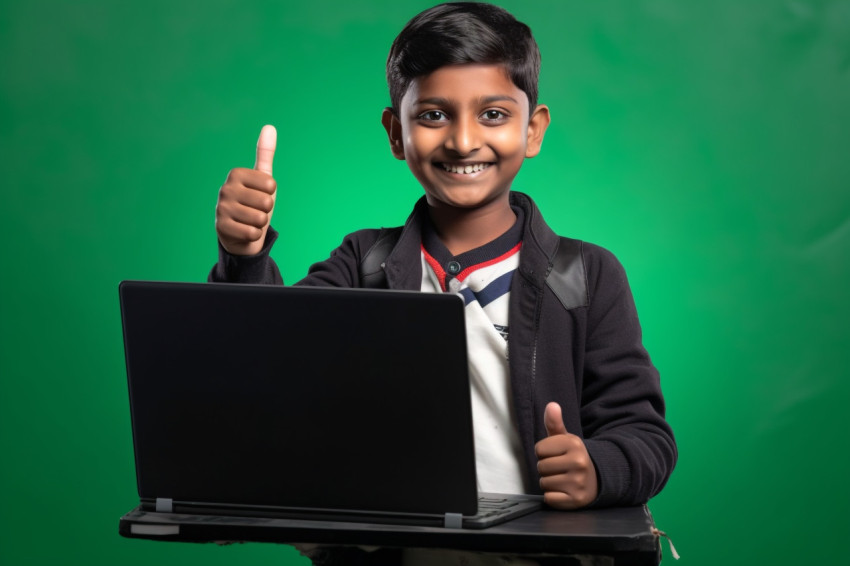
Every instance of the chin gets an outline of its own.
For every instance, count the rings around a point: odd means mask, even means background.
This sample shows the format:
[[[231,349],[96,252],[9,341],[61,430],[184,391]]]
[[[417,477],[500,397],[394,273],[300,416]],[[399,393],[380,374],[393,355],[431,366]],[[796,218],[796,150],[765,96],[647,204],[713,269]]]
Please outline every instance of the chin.
[[[436,193],[426,192],[426,197],[429,204],[433,207],[450,206],[448,207],[463,209],[477,209],[491,204],[503,198],[507,198],[507,191],[496,193],[489,192],[485,193],[475,190],[453,190],[451,191],[443,191]]]

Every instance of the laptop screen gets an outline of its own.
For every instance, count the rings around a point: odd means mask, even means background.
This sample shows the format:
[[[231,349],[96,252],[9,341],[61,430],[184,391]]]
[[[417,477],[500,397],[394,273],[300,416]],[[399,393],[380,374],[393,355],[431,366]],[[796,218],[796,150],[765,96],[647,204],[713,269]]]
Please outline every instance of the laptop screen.
[[[414,292],[216,284],[122,282],[120,291],[139,494],[143,502],[163,498],[186,503],[333,509],[413,513],[475,513],[477,495],[462,298],[451,294],[427,294]]]

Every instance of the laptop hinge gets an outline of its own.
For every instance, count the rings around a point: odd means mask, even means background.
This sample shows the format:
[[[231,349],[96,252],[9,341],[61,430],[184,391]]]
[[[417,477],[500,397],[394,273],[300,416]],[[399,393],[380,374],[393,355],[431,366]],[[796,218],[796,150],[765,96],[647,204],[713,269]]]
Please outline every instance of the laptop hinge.
[[[167,513],[173,512],[173,500],[170,498],[156,498],[155,508],[156,512]]]
[[[462,529],[462,514],[458,513],[454,513],[446,512],[444,520],[444,528]]]

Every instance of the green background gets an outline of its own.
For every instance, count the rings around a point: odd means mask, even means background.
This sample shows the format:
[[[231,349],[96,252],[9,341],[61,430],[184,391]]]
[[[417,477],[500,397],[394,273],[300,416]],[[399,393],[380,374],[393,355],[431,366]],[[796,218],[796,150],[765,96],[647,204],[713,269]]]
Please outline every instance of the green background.
[[[280,188],[274,222],[282,234],[273,254],[291,282],[355,228],[401,224],[421,190],[402,162],[392,159],[378,117],[388,101],[383,67],[390,42],[407,20],[430,3],[397,1],[313,2],[54,2],[0,1],[0,439],[0,564],[305,564],[290,547],[254,543],[227,547],[126,540],[117,535],[118,518],[137,503],[117,289],[122,278],[203,281],[217,255],[213,219],[218,188],[232,166],[251,166],[260,126],[273,122],[280,132],[274,172]],[[658,525],[672,536],[685,564],[847,564],[850,497],[848,455],[848,319],[850,308],[850,1],[778,1],[566,0],[543,2],[506,1],[503,5],[532,27],[543,52],[541,101],[550,105],[553,119],[541,156],[527,163],[514,186],[533,195],[556,231],[606,246],[617,254],[629,273],[649,348],[661,372],[671,420],[680,446],[680,462],[665,491],[650,503]]]

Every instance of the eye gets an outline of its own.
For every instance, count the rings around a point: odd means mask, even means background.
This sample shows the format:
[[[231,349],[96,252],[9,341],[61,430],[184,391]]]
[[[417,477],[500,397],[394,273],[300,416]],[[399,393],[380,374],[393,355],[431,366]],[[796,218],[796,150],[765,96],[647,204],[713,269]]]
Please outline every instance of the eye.
[[[502,111],[494,109],[490,109],[483,112],[482,117],[483,120],[489,122],[501,122],[507,119],[508,115]]]
[[[417,118],[421,120],[435,122],[448,120],[446,114],[441,111],[437,110],[429,110],[422,113]]]

